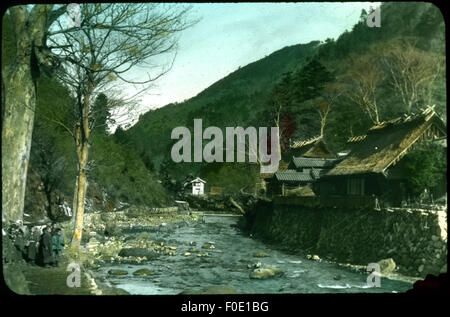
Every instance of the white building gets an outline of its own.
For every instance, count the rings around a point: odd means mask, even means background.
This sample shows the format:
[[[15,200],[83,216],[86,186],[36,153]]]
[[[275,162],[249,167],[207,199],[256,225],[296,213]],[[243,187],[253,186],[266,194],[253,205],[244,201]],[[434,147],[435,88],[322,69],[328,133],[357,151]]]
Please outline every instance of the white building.
[[[204,195],[204,185],[207,182],[198,177],[193,180],[189,182],[185,183],[185,187],[189,185],[191,188],[192,186],[192,195]]]

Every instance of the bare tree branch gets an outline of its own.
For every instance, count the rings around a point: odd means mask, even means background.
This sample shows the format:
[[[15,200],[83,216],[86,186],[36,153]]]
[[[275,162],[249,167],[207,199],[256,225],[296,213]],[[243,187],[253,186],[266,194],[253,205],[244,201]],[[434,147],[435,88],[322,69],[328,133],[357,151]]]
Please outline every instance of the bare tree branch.
[[[385,78],[385,74],[380,66],[376,57],[371,51],[365,55],[359,56],[351,56],[348,62],[349,66],[349,70],[345,76],[348,87],[345,94],[347,98],[362,108],[374,124],[378,124],[380,122],[379,111],[377,101],[377,93],[381,84]]]
[[[389,79],[392,86],[399,95],[407,111],[411,112],[414,106],[418,108],[422,107],[424,103],[430,102],[434,86],[433,85],[436,79],[440,74],[442,70],[443,60],[442,56],[430,52],[426,52],[416,48],[417,39],[411,38],[406,39],[399,39],[393,40],[386,45],[380,50],[381,54],[381,59],[390,76]]]

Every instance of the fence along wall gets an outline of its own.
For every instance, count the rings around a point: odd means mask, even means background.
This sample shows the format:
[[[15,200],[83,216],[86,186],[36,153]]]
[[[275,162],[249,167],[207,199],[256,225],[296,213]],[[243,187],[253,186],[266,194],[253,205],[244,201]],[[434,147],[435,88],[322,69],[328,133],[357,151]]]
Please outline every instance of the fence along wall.
[[[323,258],[328,258],[339,262],[363,265],[387,258],[393,258],[398,268],[398,272],[407,275],[424,277],[428,274],[439,274],[447,271],[447,210],[423,210],[403,208],[377,209],[367,207],[363,209],[345,208],[340,204],[333,205],[329,200],[328,206],[321,206],[317,199],[309,199],[304,200],[297,197],[284,197],[270,202],[261,202],[252,210],[246,214],[246,227],[258,236],[308,253],[314,253]]]

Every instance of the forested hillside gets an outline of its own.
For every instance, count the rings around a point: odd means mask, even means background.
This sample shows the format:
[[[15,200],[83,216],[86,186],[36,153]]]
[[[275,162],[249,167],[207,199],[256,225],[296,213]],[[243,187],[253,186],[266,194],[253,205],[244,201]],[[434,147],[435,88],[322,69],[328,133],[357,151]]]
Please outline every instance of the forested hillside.
[[[446,113],[445,68],[445,24],[439,9],[430,3],[404,3],[386,3],[381,6],[381,27],[367,27],[366,20],[368,13],[363,11],[359,22],[350,30],[343,33],[339,38],[286,47],[258,61],[241,68],[215,83],[196,96],[182,103],[168,105],[162,108],[144,113],[136,125],[126,131],[118,129],[116,136],[137,150],[147,166],[159,172],[160,176],[167,180],[183,180],[188,174],[197,174],[205,178],[213,186],[221,186],[234,190],[252,185],[257,176],[258,170],[247,164],[237,164],[173,163],[170,157],[171,146],[176,142],[170,138],[172,129],[178,126],[185,126],[192,130],[194,117],[203,119],[203,127],[212,126],[225,127],[272,126],[279,125],[281,133],[282,155],[288,151],[290,140],[305,139],[322,134],[331,149],[337,151],[345,149],[345,142],[348,137],[364,133],[372,124],[407,113],[412,113],[429,104],[435,104],[437,112],[444,118]]]

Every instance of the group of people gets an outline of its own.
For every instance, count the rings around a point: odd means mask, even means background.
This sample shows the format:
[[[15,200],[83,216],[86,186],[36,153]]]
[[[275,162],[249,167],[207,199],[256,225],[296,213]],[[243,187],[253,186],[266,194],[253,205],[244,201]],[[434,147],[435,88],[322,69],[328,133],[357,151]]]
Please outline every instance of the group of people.
[[[59,265],[60,258],[65,244],[63,235],[61,229],[56,227],[56,223],[52,223],[52,225],[47,225],[43,230],[42,235],[38,227],[33,227],[31,232],[27,250],[27,257],[31,264],[36,264],[40,262],[46,267],[57,266]]]

